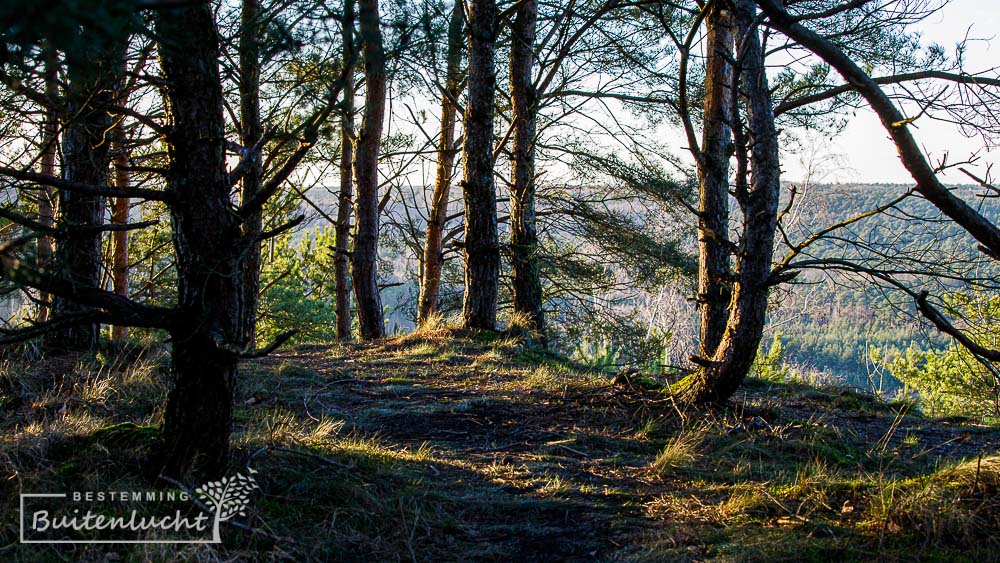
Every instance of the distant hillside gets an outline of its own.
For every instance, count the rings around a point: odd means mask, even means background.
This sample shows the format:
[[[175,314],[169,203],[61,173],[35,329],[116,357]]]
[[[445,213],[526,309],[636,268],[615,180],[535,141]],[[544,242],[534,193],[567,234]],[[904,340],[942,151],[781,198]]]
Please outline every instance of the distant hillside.
[[[875,347],[886,353],[900,352],[912,346],[924,349],[944,347],[949,341],[915,318],[912,300],[902,293],[858,276],[814,270],[801,274],[795,284],[783,286],[774,292],[772,316],[764,346],[769,346],[778,332],[785,350],[785,361],[827,382],[892,392],[899,383],[869,363],[869,351]],[[984,261],[972,238],[920,197],[910,196],[896,206],[831,233],[829,238],[810,246],[798,259],[835,259],[852,261],[878,270],[923,268],[921,260],[948,274],[961,274]],[[806,186],[788,183],[784,192],[786,206],[794,185],[795,199],[782,221],[789,244],[795,245],[827,227],[884,206],[906,193],[911,186],[895,184],[846,184]],[[414,326],[412,315],[417,292],[415,248],[394,231],[380,249],[385,287],[383,296],[391,331],[409,332]],[[678,295],[667,325],[675,340],[669,360],[683,362],[693,345],[695,312],[685,286],[666,288]],[[980,190],[973,186],[956,186],[955,192],[990,218],[1000,222],[1000,204],[976,196]],[[899,278],[925,287],[936,294],[961,288],[959,283],[930,280],[911,275]],[[329,190],[318,189],[309,195],[319,207],[332,211],[337,205]],[[653,292],[649,299],[632,302],[638,309],[658,300],[655,288],[636,288]],[[778,243],[776,258],[779,262],[789,251],[788,243]],[[386,213],[403,214],[400,202],[390,201]],[[416,231],[423,231],[421,213],[410,213]],[[460,302],[460,292],[448,294],[452,307]],[[325,219],[315,218],[310,226],[326,226]],[[451,212],[460,213],[460,198],[455,199]],[[307,205],[301,211],[315,215]],[[574,342],[564,348],[574,350]]]
[[[907,295],[857,275],[810,270],[789,292],[779,293],[779,306],[772,317],[771,330],[780,332],[787,361],[827,375],[839,383],[867,388],[880,387],[877,370],[868,360],[871,347],[891,352],[915,346],[925,349],[944,346],[948,340],[913,317],[915,307]],[[951,275],[967,273],[978,267],[995,269],[976,249],[976,241],[925,200],[914,195],[893,208],[864,219],[831,234],[831,239],[817,243],[799,259],[834,259],[851,261],[882,271],[914,271],[930,269]],[[797,186],[796,201],[785,222],[792,245],[827,227],[886,205],[907,192],[911,186],[886,184]],[[976,196],[982,191],[972,186],[957,186],[953,191],[994,221],[1000,221],[1000,204]],[[936,292],[961,289],[962,283],[901,274],[896,278]],[[891,391],[898,383],[891,376],[880,383],[883,390]],[[779,260],[789,249],[784,244],[777,249]]]

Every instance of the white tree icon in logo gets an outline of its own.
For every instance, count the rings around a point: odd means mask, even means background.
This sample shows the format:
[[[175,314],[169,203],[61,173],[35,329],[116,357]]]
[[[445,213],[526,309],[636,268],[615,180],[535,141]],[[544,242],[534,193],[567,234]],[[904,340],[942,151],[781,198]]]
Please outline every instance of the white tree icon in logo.
[[[219,527],[221,522],[226,521],[238,514],[245,515],[245,509],[249,502],[251,492],[259,487],[253,477],[257,471],[248,467],[249,475],[236,474],[231,477],[224,477],[220,480],[207,483],[195,489],[195,493],[201,500],[214,509],[213,543],[221,543]]]

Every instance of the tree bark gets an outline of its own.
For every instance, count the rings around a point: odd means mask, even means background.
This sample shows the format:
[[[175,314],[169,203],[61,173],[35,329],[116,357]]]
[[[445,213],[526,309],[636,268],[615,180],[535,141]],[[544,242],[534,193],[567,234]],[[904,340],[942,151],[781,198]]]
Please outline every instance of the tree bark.
[[[519,5],[512,27],[512,40],[510,62],[510,81],[513,115],[513,138],[512,179],[510,197],[511,264],[513,279],[513,307],[515,312],[525,315],[530,323],[530,329],[539,335],[541,342],[545,342],[545,330],[535,211],[535,154],[537,99],[533,78],[534,54],[538,5],[536,0],[528,0]]]
[[[777,214],[780,191],[780,163],[772,102],[766,76],[758,31],[755,21],[756,11],[753,0],[734,0],[737,37],[743,38],[740,81],[745,95],[752,175],[749,190],[739,198],[744,218],[744,232],[736,258],[736,281],[727,325],[717,350],[710,360],[695,373],[678,383],[676,389],[682,402],[701,404],[721,404],[730,398],[746,378],[758,351],[766,317],[774,239],[777,226]]]
[[[127,230],[111,232],[112,252],[111,276],[113,292],[125,298],[129,297],[129,259],[128,246],[129,234]],[[112,134],[113,163],[115,172],[115,187],[125,189],[130,188],[130,178],[128,168],[130,160],[125,131],[120,120],[115,124]],[[111,219],[111,224],[127,224],[129,220],[130,198],[126,197],[118,197],[113,200]],[[113,325],[111,334],[112,340],[116,342],[124,342],[128,337],[128,326]]]
[[[463,52],[464,30],[463,3],[456,1],[450,18],[446,62],[445,91],[442,96],[441,109],[441,124],[435,185],[429,212],[423,259],[423,265],[418,306],[418,324],[423,324],[437,309],[443,260],[442,238],[447,215],[455,158],[457,154],[455,136],[458,108],[456,103],[461,94],[463,77],[461,64]]]
[[[730,297],[730,251],[728,241],[729,219],[729,161],[733,147],[731,127],[732,117],[731,90],[732,86],[733,32],[730,12],[721,3],[715,3],[706,20],[707,29],[706,46],[707,54],[704,105],[704,122],[702,148],[702,160],[698,168],[699,194],[698,238],[698,299],[700,323],[699,342],[701,356],[708,359],[714,354],[723,336],[729,315]]]
[[[238,345],[242,340],[240,309],[242,294],[242,254],[248,245],[241,233],[242,224],[232,209],[229,185],[225,169],[223,98],[218,66],[219,46],[211,4],[199,3],[180,8],[165,8],[157,11],[156,34],[164,82],[169,129],[166,140],[169,163],[168,186],[175,197],[170,204],[178,277],[178,321],[171,330],[173,385],[168,397],[156,460],[152,468],[177,479],[190,475],[214,477],[223,473],[228,461],[234,387],[237,375]]]
[[[40,160],[40,173],[49,176],[56,176],[56,160],[58,145],[59,119],[56,107],[46,107],[43,128],[43,145]],[[38,220],[41,225],[50,228],[54,226],[55,204],[55,194],[50,187],[46,186],[37,191]],[[46,46],[45,91],[48,100],[55,100],[58,96],[57,68],[58,64],[54,50]],[[53,237],[45,236],[38,239],[36,250],[38,264],[43,268],[48,267],[54,251]],[[40,304],[36,320],[40,324],[48,319],[52,296],[46,293],[40,293],[39,298]]]
[[[352,336],[350,260],[350,234],[353,203],[354,123],[354,106],[355,86],[353,69],[349,69],[345,76],[341,122],[340,188],[337,221],[335,228],[335,287],[337,334],[337,340],[348,341]],[[353,65],[354,57],[354,38],[355,4],[354,0],[345,0],[342,24],[342,48],[344,65]]]
[[[110,160],[110,146],[105,137],[112,124],[108,109],[114,100],[114,88],[121,65],[119,61],[125,47],[109,46],[94,60],[85,65],[73,63],[67,68],[66,123],[62,138],[63,164],[63,178],[68,181],[96,185],[107,185]],[[58,194],[58,227],[68,232],[56,247],[52,264],[61,271],[62,276],[81,286],[100,287],[103,261],[101,249],[102,233],[92,228],[103,225],[105,206],[104,196],[81,193],[63,189]],[[46,337],[45,348],[52,352],[90,352],[97,347],[99,325],[95,323],[82,323],[57,330]],[[52,317],[88,312],[92,309],[73,300],[56,296],[52,301]]]
[[[465,121],[465,138],[463,152],[465,171],[463,186],[465,213],[464,236],[465,271],[465,292],[463,306],[463,323],[466,328],[495,329],[499,280],[500,260],[496,197],[493,175],[493,140],[494,98],[497,79],[494,60],[497,29],[497,9],[495,0],[470,0],[469,5],[469,87]]]
[[[252,162],[241,179],[240,202],[250,201],[261,189],[263,178],[262,162],[258,151],[248,150],[256,146],[263,134],[260,112],[260,0],[242,0],[239,48],[240,79],[239,84],[241,135],[241,144],[246,150],[246,158],[251,158]],[[256,344],[256,326],[260,279],[261,251],[260,242],[249,243],[242,265],[243,285],[243,296],[241,307],[244,345],[253,348]],[[262,228],[262,213],[257,211],[245,219],[242,230],[247,240],[259,238]]]
[[[366,85],[365,108],[356,148],[355,163],[355,174],[357,185],[357,195],[355,208],[356,230],[353,252],[351,256],[352,275],[359,319],[361,338],[370,340],[384,337],[383,310],[377,282],[377,266],[379,223],[378,178],[378,158],[385,108],[386,82],[385,59],[378,8],[378,0],[359,0],[359,23]]]

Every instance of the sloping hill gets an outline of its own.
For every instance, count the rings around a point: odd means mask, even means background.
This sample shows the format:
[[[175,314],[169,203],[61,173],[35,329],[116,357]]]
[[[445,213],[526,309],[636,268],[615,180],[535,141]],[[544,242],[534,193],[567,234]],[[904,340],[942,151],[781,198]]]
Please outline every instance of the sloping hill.
[[[244,366],[236,419],[237,465],[252,464],[260,487],[240,522],[248,528],[224,527],[221,546],[19,546],[14,517],[2,521],[0,554],[6,559],[147,560],[167,559],[464,561],[469,560],[810,560],[933,557],[990,559],[999,551],[1000,433],[996,429],[923,418],[855,391],[752,383],[730,408],[706,413],[678,413],[650,379],[589,373],[560,358],[524,348],[515,339],[441,329],[373,344],[343,346],[302,346]],[[53,491],[67,487],[143,489],[140,461],[150,444],[164,382],[157,354],[148,354],[103,366],[6,364],[2,400],[7,413],[0,456],[9,478],[0,482],[3,514],[16,515],[19,492]],[[59,391],[41,392],[43,381],[61,373],[71,373]]]

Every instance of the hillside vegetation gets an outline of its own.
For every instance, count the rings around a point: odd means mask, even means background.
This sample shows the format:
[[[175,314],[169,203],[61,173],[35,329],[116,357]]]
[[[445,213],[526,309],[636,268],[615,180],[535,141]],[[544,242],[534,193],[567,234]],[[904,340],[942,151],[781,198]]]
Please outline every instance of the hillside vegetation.
[[[235,418],[236,466],[252,465],[260,485],[238,527],[226,526],[220,546],[19,545],[13,519],[5,519],[0,534],[0,557],[12,561],[275,560],[588,560],[828,561],[833,560],[989,560],[1000,546],[1000,434],[994,428],[925,417],[903,403],[888,403],[851,390],[752,381],[727,408],[681,417],[656,377],[589,371],[562,357],[526,348],[513,337],[440,328],[365,345],[303,345],[243,365]],[[0,461],[11,478],[0,482],[0,502],[6,515],[16,513],[19,492],[67,490],[142,490],[148,486],[139,465],[153,443],[166,384],[165,356],[156,350],[128,350],[97,363],[48,360],[35,364],[7,362],[2,369],[3,426]],[[44,391],[64,374],[63,385]]]
[[[918,317],[912,298],[863,275],[818,271],[805,274],[796,284],[776,295],[777,306],[771,316],[771,330],[780,334],[786,361],[806,372],[818,372],[824,381],[881,392],[891,396],[902,389],[899,381],[880,365],[873,364],[873,358],[884,360],[903,354],[908,350],[944,350],[951,342]],[[818,242],[808,253],[811,258],[849,260],[880,271],[906,270],[913,273],[903,277],[916,288],[927,288],[933,293],[968,292],[968,284],[934,276],[963,274],[971,278],[997,276],[996,266],[984,261],[969,235],[923,199],[912,196],[893,208],[870,216],[833,233],[828,240]],[[839,223],[885,205],[911,188],[907,185],[858,183],[799,186],[788,229],[789,240],[797,242],[825,227]],[[993,221],[1000,220],[1000,207],[979,196],[983,190],[972,186],[952,186],[953,191]],[[787,249],[779,246],[775,259],[780,261]]]

